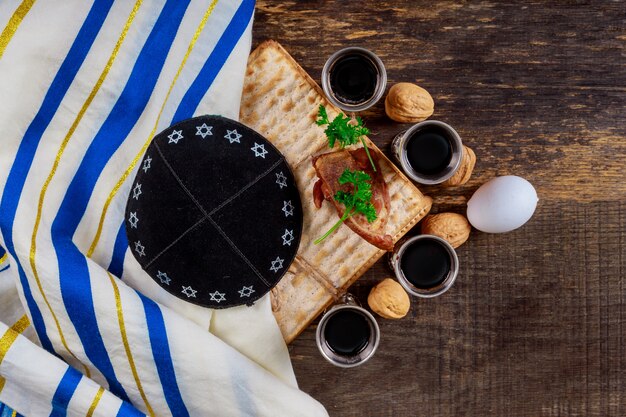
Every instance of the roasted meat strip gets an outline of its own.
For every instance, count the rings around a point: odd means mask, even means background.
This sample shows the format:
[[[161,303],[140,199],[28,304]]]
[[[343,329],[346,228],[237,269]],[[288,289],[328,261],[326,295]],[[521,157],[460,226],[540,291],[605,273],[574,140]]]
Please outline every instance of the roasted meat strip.
[[[350,151],[344,150],[323,154],[313,158],[313,165],[319,179],[314,185],[313,194],[315,206],[319,209],[325,199],[333,203],[340,218],[345,214],[345,206],[337,202],[333,197],[337,191],[342,190],[348,192],[353,192],[351,184],[340,185],[338,181],[345,169],[365,171],[372,179],[372,202],[377,214],[377,219],[370,224],[362,214],[355,214],[346,220],[345,224],[367,241],[381,249],[389,251],[393,249],[393,238],[384,232],[390,209],[390,200],[387,188],[378,165],[378,156],[376,152],[369,149],[377,169],[374,173],[364,148]]]

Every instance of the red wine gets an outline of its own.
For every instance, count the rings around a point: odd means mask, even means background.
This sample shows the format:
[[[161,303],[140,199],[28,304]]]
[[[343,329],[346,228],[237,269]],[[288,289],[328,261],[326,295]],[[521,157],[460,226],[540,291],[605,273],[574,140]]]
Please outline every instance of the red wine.
[[[414,242],[408,246],[402,255],[400,262],[400,267],[406,279],[416,287],[423,289],[429,289],[437,286],[445,280],[449,273],[451,266],[450,256],[446,248],[437,241],[430,239],[422,239]]]
[[[324,334],[328,347],[334,352],[339,355],[350,356],[355,356],[367,346],[371,332],[369,322],[365,316],[355,311],[348,309],[341,309],[331,316],[326,323],[324,330]]]
[[[358,53],[352,53],[344,56],[338,59],[330,69],[330,81],[331,87],[336,98],[340,101],[349,104],[359,104],[365,102],[374,96],[378,81],[378,73],[377,68],[371,60],[365,56]]]
[[[431,175],[436,174],[444,170],[450,162],[452,157],[452,147],[449,138],[445,131],[435,126],[428,126],[413,133],[411,137],[407,140],[406,147],[408,162],[415,171],[423,175]]]

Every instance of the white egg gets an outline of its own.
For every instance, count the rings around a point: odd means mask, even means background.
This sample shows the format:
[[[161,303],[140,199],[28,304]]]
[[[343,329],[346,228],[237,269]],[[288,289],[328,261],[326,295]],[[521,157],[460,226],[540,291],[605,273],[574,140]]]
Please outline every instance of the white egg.
[[[493,179],[482,185],[473,195],[468,202],[467,217],[472,226],[481,231],[489,233],[502,233],[511,231],[520,227],[532,217],[538,201],[536,190],[527,180],[517,176],[501,176]]]

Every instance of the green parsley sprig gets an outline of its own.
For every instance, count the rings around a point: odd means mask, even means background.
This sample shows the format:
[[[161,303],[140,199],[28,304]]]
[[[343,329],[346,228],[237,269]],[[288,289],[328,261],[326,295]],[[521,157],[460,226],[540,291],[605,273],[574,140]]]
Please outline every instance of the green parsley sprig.
[[[341,190],[337,191],[333,198],[338,202],[344,204],[345,208],[345,212],[338,222],[334,225],[322,236],[313,242],[317,245],[331,234],[347,219],[356,214],[360,214],[364,215],[369,223],[376,221],[377,215],[374,205],[371,202],[372,195],[371,184],[371,177],[367,173],[358,170],[352,171],[346,168],[337,181],[342,185],[349,184],[353,184],[353,192],[348,192]]]
[[[328,139],[329,147],[334,148],[335,143],[339,142],[341,148],[355,144],[360,140],[364,147],[374,172],[376,172],[376,167],[372,159],[367,146],[363,137],[370,133],[369,129],[363,125],[363,120],[359,117],[355,117],[356,125],[352,119],[341,113],[336,116],[331,122],[328,118],[328,115],[325,107],[320,105],[318,111],[318,117],[315,123],[320,126],[327,125],[325,132]]]

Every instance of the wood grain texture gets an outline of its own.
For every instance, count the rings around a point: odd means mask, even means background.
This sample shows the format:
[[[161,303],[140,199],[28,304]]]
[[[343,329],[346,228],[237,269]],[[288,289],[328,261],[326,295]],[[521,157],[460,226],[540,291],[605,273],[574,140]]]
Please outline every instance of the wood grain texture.
[[[332,367],[321,358],[315,346],[313,325],[289,347],[300,386],[326,405],[331,416],[626,416],[626,195],[626,7],[623,2],[473,2],[377,1],[347,2],[335,0],[285,2],[258,0],[254,30],[254,45],[271,38],[281,42],[317,81],[326,58],[341,46],[358,45],[373,49],[385,62],[390,82],[414,81],[428,90],[436,101],[433,118],[451,123],[477,155],[475,174],[467,185],[451,189],[424,187],[423,192],[435,198],[433,212],[450,210],[464,213],[466,201],[477,187],[495,175],[514,174],[527,178],[538,190],[540,202],[534,217],[522,229],[503,235],[489,235],[473,231],[469,241],[458,249],[462,271],[453,289],[434,300],[414,300],[408,317],[399,321],[379,320],[383,339],[375,357],[360,368],[345,370]],[[392,136],[407,127],[387,119],[381,102],[362,116],[375,135],[370,136],[387,153]],[[363,303],[371,287],[391,273],[381,260],[351,288]]]

